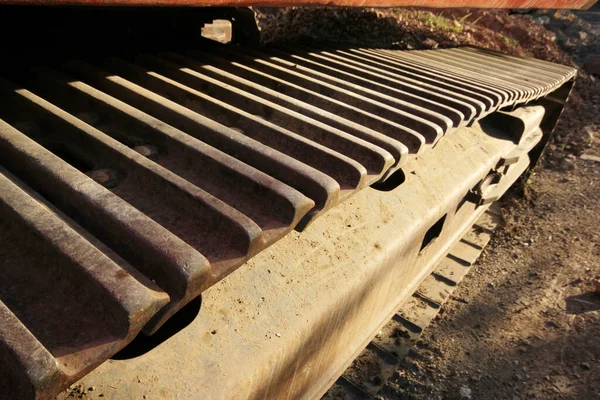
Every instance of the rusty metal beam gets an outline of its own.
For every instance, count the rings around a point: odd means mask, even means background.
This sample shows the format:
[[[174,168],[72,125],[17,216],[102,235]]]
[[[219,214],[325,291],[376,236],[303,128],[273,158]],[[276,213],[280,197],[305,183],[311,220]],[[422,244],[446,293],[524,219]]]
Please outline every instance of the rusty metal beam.
[[[0,4],[40,5],[47,6],[59,6],[63,5],[76,6],[159,6],[176,7],[180,6],[211,7],[246,7],[253,6],[276,7],[307,6],[372,7],[420,7],[443,8],[537,8],[568,9],[589,9],[597,0],[494,0],[490,1],[482,0],[355,0],[227,0],[2,0]]]

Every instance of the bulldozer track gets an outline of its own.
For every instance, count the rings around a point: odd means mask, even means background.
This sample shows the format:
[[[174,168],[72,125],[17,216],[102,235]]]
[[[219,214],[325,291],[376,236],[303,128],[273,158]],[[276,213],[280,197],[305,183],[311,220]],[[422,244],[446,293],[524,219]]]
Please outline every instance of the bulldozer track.
[[[183,50],[59,60],[9,69],[0,79],[1,106],[0,111],[0,260],[5,277],[0,284],[0,314],[6,323],[0,326],[0,373],[13,377],[5,392],[15,396],[26,393],[45,398],[56,394],[122,349],[141,331],[152,335],[183,306],[292,231],[302,231],[330,210],[368,187],[385,188],[404,174],[403,167],[431,151],[454,132],[500,110],[544,100],[560,106],[551,96],[569,89],[576,72],[570,67],[469,47],[428,51],[407,51],[344,47],[326,43],[296,43],[263,48],[228,46],[201,40],[195,47]],[[423,302],[430,311],[446,299],[419,292],[412,299]],[[374,342],[369,349],[389,355],[383,343]],[[77,330],[64,325],[64,320],[78,320]],[[549,132],[537,140],[547,141]],[[441,285],[453,279],[443,277]]]
[[[323,397],[323,399],[371,399],[376,398],[386,383],[399,368],[403,359],[419,339],[426,328],[440,311],[443,305],[450,297],[459,284],[472,268],[490,240],[494,231],[503,224],[501,211],[497,204],[490,208],[450,250],[434,269],[432,273],[424,279],[413,294],[398,310],[392,318],[379,332]],[[365,365],[371,366],[365,369]]]

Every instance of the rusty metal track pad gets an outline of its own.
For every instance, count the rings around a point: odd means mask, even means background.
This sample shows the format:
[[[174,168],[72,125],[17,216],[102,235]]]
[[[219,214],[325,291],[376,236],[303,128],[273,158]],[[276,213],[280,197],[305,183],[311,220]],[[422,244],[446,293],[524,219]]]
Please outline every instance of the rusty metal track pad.
[[[141,330],[150,335],[191,300],[294,229],[302,230],[330,209],[375,183],[384,182],[446,139],[454,131],[500,109],[513,108],[541,98],[573,80],[574,68],[472,48],[405,52],[382,49],[351,48],[322,43],[297,43],[268,48],[238,48],[202,40],[194,49],[64,60],[10,69],[0,79],[0,269],[0,362],[1,388],[8,397],[48,397],[80,378],[129,343]],[[540,140],[538,135],[504,161],[507,165]],[[76,330],[64,322],[78,320]]]

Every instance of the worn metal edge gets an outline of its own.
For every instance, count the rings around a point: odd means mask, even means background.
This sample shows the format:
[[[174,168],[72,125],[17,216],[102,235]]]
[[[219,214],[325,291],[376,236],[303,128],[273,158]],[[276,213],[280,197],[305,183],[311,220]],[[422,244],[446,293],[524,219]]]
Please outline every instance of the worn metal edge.
[[[375,398],[401,364],[403,360],[422,335],[425,330],[441,310],[443,305],[470,271],[487,246],[496,229],[504,224],[500,208],[497,202],[491,205],[449,249],[446,255],[439,259],[430,274],[426,276],[392,317],[384,325],[379,332],[364,348],[323,396],[324,399],[363,399]],[[388,364],[385,372],[376,377],[368,377],[380,384],[375,385],[377,391],[365,390],[363,386],[365,382],[357,382],[347,376],[357,368],[357,360],[369,350],[373,353],[378,353],[380,365]],[[409,325],[413,325],[418,332],[411,332],[406,328],[406,336],[397,338],[396,347],[403,350],[399,353],[392,352],[381,345],[382,338],[383,330],[393,331],[389,325],[397,325],[402,318]],[[453,279],[447,277],[442,272],[443,264],[449,260],[453,263],[455,258],[465,261],[464,271]],[[477,245],[468,247],[477,248],[476,256],[461,257],[466,242]],[[426,294],[432,291],[438,291],[445,294],[442,299],[432,299]],[[484,235],[484,242],[473,243],[472,235]],[[420,309],[416,306],[415,297],[418,302],[427,304],[427,309]],[[394,364],[390,365],[389,359],[395,360]],[[408,316],[418,314],[418,318]],[[378,349],[373,352],[372,348]]]

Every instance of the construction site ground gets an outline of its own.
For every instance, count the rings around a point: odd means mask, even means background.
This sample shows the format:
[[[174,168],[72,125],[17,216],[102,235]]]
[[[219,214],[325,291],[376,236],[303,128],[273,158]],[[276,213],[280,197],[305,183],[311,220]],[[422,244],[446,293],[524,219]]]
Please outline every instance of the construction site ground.
[[[600,399],[600,295],[594,292],[594,281],[600,278],[600,77],[593,74],[594,62],[600,62],[600,40],[597,14],[544,11],[513,13],[505,11],[443,10],[407,10],[297,9],[279,10],[259,9],[264,41],[280,41],[300,36],[348,42],[364,46],[380,46],[410,49],[445,47],[470,44],[580,67],[578,81],[552,143],[521,194],[516,190],[501,202],[507,227],[497,233],[473,271],[464,281],[380,393],[382,399]]]

